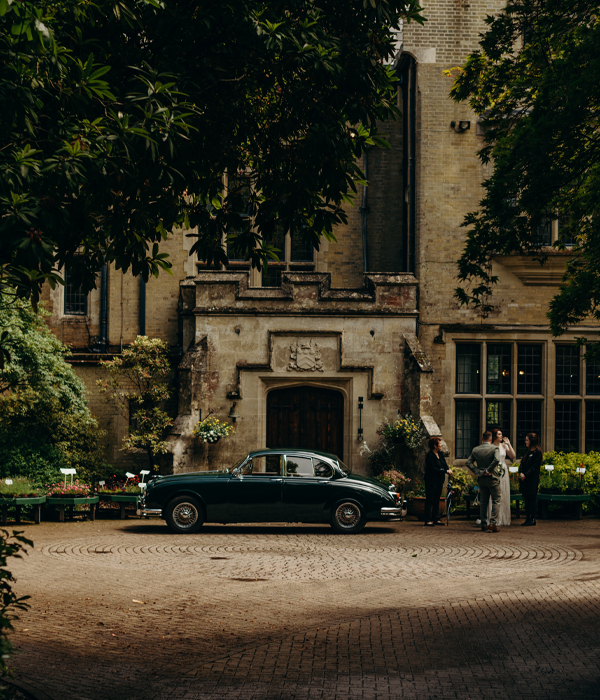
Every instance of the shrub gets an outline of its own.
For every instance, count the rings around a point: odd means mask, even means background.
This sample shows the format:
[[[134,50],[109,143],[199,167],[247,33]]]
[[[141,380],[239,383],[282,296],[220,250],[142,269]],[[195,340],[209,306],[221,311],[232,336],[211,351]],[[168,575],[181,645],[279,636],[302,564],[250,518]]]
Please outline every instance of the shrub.
[[[393,470],[384,471],[374,477],[385,486],[388,487],[393,484],[394,484],[399,491],[405,488],[405,484],[410,484],[411,480],[406,478],[404,474],[398,470],[392,469]]]
[[[588,511],[600,511],[600,452],[590,452],[586,454],[574,453],[549,452],[544,454],[542,465],[550,464],[554,465],[554,470],[550,473],[542,466],[540,486],[564,489],[582,487],[585,492],[593,496],[591,501],[583,503],[583,510]],[[585,467],[586,471],[581,477],[576,472],[577,467]]]
[[[3,684],[1,679],[11,675],[6,662],[12,652],[13,646],[7,635],[14,630],[12,622],[19,619],[15,612],[28,610],[29,605],[25,602],[30,596],[17,597],[11,586],[16,580],[12,574],[7,568],[7,560],[12,557],[21,559],[21,553],[28,547],[32,547],[34,543],[22,536],[20,531],[13,531],[11,536],[8,531],[1,529],[0,534],[0,670],[0,700],[9,700],[13,695],[13,689]]]
[[[161,339],[138,336],[132,345],[123,351],[122,356],[100,364],[108,368],[109,380],[98,380],[97,384],[101,392],[107,396],[107,400],[123,410],[130,412],[131,422],[129,433],[123,440],[122,450],[142,449],[147,453],[150,471],[154,470],[156,456],[167,452],[168,444],[166,440],[167,431],[173,424],[173,420],[161,407],[171,396],[167,381],[170,372],[169,351],[167,343]]]
[[[37,314],[27,305],[21,302],[7,303],[7,299],[0,294],[0,326],[7,329],[8,336],[5,342],[8,360],[0,371],[0,477],[25,476],[40,485],[60,478],[60,467],[76,467],[80,472],[91,472],[103,464],[101,441],[105,434],[99,428],[88,407],[84,385],[67,361],[69,350],[48,330],[43,317],[49,315],[41,309]]]
[[[390,423],[388,419],[376,430],[377,434],[388,440],[394,440],[399,441],[407,448],[413,450],[417,449],[421,446],[425,432],[420,418],[415,418],[409,413],[404,417],[400,416],[394,423]]]

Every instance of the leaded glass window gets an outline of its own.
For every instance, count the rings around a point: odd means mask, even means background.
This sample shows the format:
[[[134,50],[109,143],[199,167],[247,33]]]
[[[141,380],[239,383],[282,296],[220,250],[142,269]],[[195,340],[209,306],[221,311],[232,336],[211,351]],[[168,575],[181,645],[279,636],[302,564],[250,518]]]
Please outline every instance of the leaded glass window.
[[[460,400],[456,402],[456,457],[460,459],[468,458],[472,450],[480,441],[480,402]]]
[[[517,394],[542,394],[542,345],[518,345],[518,352],[517,375]]]
[[[586,393],[592,395],[600,395],[600,360],[595,361],[586,361]]]
[[[457,382],[456,393],[464,393],[475,394],[480,392],[480,344],[459,344],[456,346],[457,362]]]
[[[487,393],[492,394],[511,394],[511,346],[507,344],[488,344],[487,349]]]
[[[67,270],[65,273],[64,300],[64,315],[86,315],[87,311],[87,295],[82,291],[81,286],[75,287],[71,281],[71,277]]]
[[[586,402],[586,415],[585,438],[585,451],[588,452],[593,451],[600,452],[600,401]]]
[[[558,345],[556,348],[556,394],[579,394],[580,390],[580,352],[579,347],[572,345]]]
[[[536,433],[542,441],[542,401],[526,401],[521,400],[517,402],[517,432],[515,449],[518,457],[522,457],[526,452],[525,439],[527,433]]]
[[[511,400],[495,401],[486,401],[486,429],[491,431],[494,428],[501,429],[505,437],[510,437],[511,425]]]
[[[569,401],[555,401],[555,450],[566,452],[579,452],[579,402]]]

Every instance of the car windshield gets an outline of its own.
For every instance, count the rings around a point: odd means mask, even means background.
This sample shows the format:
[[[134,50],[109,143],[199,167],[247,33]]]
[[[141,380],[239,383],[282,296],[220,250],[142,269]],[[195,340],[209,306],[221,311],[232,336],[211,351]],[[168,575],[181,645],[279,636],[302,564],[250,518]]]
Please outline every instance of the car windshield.
[[[232,467],[231,467],[226,470],[230,473],[232,473],[237,469],[246,461],[247,457],[247,455],[238,460]]]
[[[346,476],[347,476],[351,473],[351,469],[340,460],[338,458],[338,465],[344,474]]]

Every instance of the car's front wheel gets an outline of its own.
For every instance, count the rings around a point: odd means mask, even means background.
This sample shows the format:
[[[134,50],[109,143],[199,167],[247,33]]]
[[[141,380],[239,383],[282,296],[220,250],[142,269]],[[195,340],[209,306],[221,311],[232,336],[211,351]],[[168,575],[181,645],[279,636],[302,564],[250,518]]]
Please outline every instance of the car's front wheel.
[[[175,497],[169,504],[166,509],[165,516],[166,521],[171,531],[177,533],[184,534],[197,532],[201,527],[204,521],[202,505],[194,498],[186,495]]]
[[[355,534],[361,531],[366,526],[366,519],[363,511],[359,504],[352,501],[339,503],[334,509],[330,523],[335,532],[342,534]]]

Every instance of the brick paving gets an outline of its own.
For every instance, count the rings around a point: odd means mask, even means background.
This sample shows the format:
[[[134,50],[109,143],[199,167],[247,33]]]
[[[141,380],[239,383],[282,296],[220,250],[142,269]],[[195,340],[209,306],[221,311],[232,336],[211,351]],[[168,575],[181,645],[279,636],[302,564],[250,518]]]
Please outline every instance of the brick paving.
[[[415,522],[369,525],[359,537],[337,536],[322,526],[207,526],[192,536],[172,536],[160,522],[135,520],[55,523],[24,527],[36,548],[14,567],[18,592],[32,595],[32,609],[16,624],[19,653],[12,659],[17,684],[40,700],[254,699],[405,698],[600,698],[600,520],[546,521],[534,528],[509,527],[496,534],[482,533],[469,522],[456,520],[447,528],[423,528]]]

